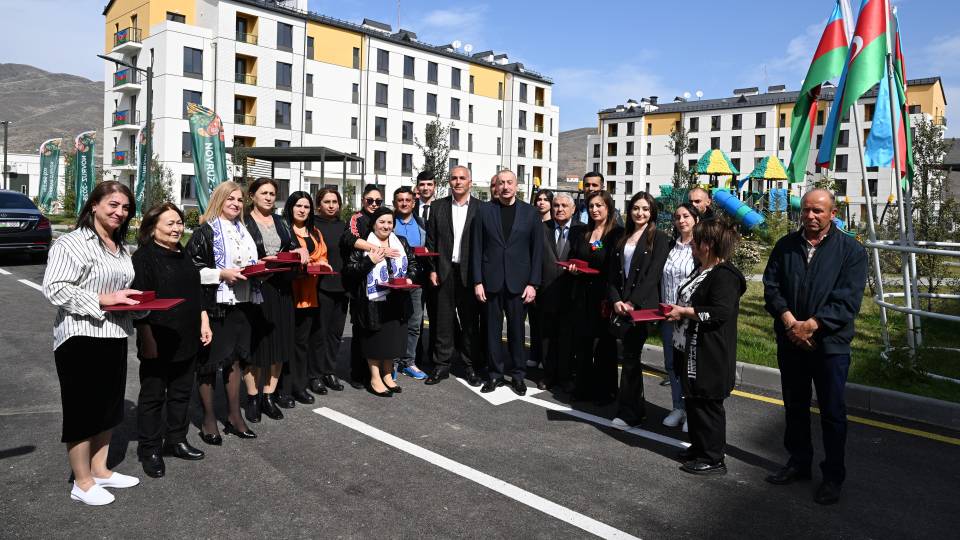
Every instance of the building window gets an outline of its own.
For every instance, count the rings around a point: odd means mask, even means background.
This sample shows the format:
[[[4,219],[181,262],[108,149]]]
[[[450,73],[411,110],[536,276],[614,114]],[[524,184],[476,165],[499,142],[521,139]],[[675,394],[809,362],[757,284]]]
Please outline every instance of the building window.
[[[625,182],[625,193],[630,194],[634,193],[633,192],[633,182],[632,180],[628,180],[626,181]]]
[[[652,135],[652,123],[647,123],[646,134],[649,135],[647,136]]]
[[[778,139],[778,150],[782,151],[785,150],[785,137],[781,135]]]
[[[608,136],[611,137],[616,137],[618,134],[618,124],[616,123],[612,123],[608,124]]]
[[[600,171],[600,163],[598,162],[593,162],[591,170],[592,172],[599,173]]]
[[[459,133],[460,135],[459,129],[455,128],[450,128],[449,138],[450,142],[449,146],[451,150],[459,150],[460,146],[459,142],[460,140]]]
[[[526,130],[527,128],[527,123],[526,119],[527,119],[526,111],[519,111],[518,126],[519,129]]]
[[[312,128],[313,112],[308,110],[309,111],[305,111],[305,124],[304,129],[306,133],[311,133],[313,132]]]
[[[876,198],[877,194],[878,184],[878,180],[874,178],[875,179],[868,179],[868,188],[871,196]]]
[[[404,77],[408,79],[415,79],[415,61],[414,57],[405,55],[404,58]]]
[[[275,111],[275,128],[290,129],[291,127],[291,104],[288,102],[277,101]]]
[[[617,171],[616,162],[608,162],[607,165],[607,169],[606,173],[608,176],[612,176],[617,174]]]
[[[386,151],[378,151],[380,150],[374,152],[374,172],[380,174],[385,174],[386,172],[387,155]]]
[[[635,122],[627,122],[626,127],[626,135],[629,136],[634,136],[635,134]]]
[[[166,20],[169,21],[181,23],[187,23],[184,15],[168,11],[166,14]]]
[[[402,153],[401,156],[401,174],[412,174],[413,166],[413,155],[408,153]]]
[[[848,172],[848,161],[849,156],[846,154],[837,154],[835,159],[835,163],[834,172]],[[838,194],[840,194],[839,189],[838,190]]]
[[[375,117],[375,139],[381,141],[387,141],[387,119],[384,117]]]
[[[847,179],[834,179],[835,189],[835,195],[847,195]]]
[[[692,133],[697,132],[698,132],[699,128],[699,118],[693,117],[689,119],[689,129],[688,131]]]
[[[721,117],[718,115],[713,115],[715,116],[711,116],[711,131],[716,131],[720,130],[720,121]]]
[[[765,150],[765,135],[755,135],[755,145],[754,147],[755,151],[760,151]]]
[[[438,64],[435,62],[428,62],[428,83],[434,84],[438,84]]]
[[[517,155],[520,157],[526,157],[526,139],[522,137],[518,137]]]
[[[504,96],[504,93],[503,82],[498,82],[498,99],[502,100]]]
[[[741,136],[733,136],[731,143],[731,152],[741,152]]]
[[[429,93],[427,95],[427,114],[434,115],[438,115],[437,108],[437,94]]]
[[[646,155],[652,155],[652,143],[648,143],[650,142],[646,143]]]
[[[292,51],[293,35],[293,26],[289,24],[278,22],[277,29],[277,47],[279,50]]]
[[[403,91],[403,109],[407,111],[415,111],[415,106],[414,104],[415,100],[415,93],[413,89],[405,88]]]
[[[474,121],[474,106],[472,105],[468,105],[468,122],[473,123]]]
[[[383,83],[376,83],[376,105],[385,107],[388,106],[388,85]]]
[[[314,78],[313,74],[306,74],[306,78],[305,85],[306,85],[305,92],[306,96],[311,97],[313,96],[313,84]]]
[[[779,127],[781,128],[785,128],[786,126],[786,114],[784,113],[780,113],[779,116]]]
[[[461,80],[462,74],[461,69],[457,68],[451,68],[451,88],[456,89],[461,89]]]
[[[502,127],[503,123],[503,111],[498,109],[497,114],[498,114],[497,121],[497,127]]]
[[[315,41],[313,37],[307,36],[307,44],[306,55],[307,59],[314,60],[315,45]]]
[[[192,136],[190,132],[182,132],[182,141],[181,160],[184,162],[193,162],[193,157]]]
[[[474,95],[475,91],[475,79],[473,75],[469,75],[469,93]]]
[[[818,134],[816,137],[816,149],[820,150],[819,149],[822,143],[823,136],[822,134]]]
[[[496,155],[502,155],[502,139],[501,137],[497,137],[496,142]]]
[[[688,153],[698,153],[699,151],[698,143],[698,139],[691,138],[689,141]]]
[[[352,86],[352,92],[351,97],[353,105],[354,104],[358,104],[359,102],[359,84],[357,83],[353,83]]]
[[[358,117],[351,117],[350,136],[351,139],[358,139]]]
[[[183,52],[183,75],[186,77],[201,79],[203,78],[203,55],[202,50],[188,47],[184,47]]]
[[[282,90],[292,90],[292,64],[278,62],[276,69],[276,88]]]
[[[290,141],[286,140],[275,140],[275,147],[280,148],[286,148],[290,147]],[[274,162],[274,168],[290,168],[290,162],[281,162],[277,161],[279,162]],[[281,193],[277,193],[277,201],[285,200],[286,195],[281,196]],[[283,192],[282,182],[280,191]]]
[[[403,143],[412,144],[414,135],[413,134],[413,121],[402,121],[402,136],[401,138]]]
[[[651,173],[651,164],[649,163],[648,162],[645,166],[645,173],[646,175],[650,175]]]
[[[181,175],[181,184],[180,188],[181,202],[182,203],[188,200],[195,201],[196,197],[196,194],[194,182],[194,175]]]
[[[526,178],[525,166],[523,165],[518,165],[517,170],[518,183],[526,183]]]
[[[189,119],[188,108],[188,103],[194,103],[202,106],[202,92],[195,91],[191,90],[183,90],[183,119]]]
[[[757,112],[755,116],[756,116],[756,128],[766,128],[766,112]]]
[[[617,144],[615,143],[608,143],[607,154],[607,156],[616,156],[617,154]]]
[[[456,98],[451,98],[450,105],[450,118],[460,120],[460,99]]]
[[[909,105],[908,108],[908,114],[921,114],[922,112],[921,105]]]
[[[519,88],[519,101],[524,102],[522,103],[527,103],[528,85],[525,83],[520,83]]]
[[[596,158],[600,158],[601,156],[600,144],[594,144],[593,147],[593,157]]]
[[[849,130],[840,130],[838,138],[838,147],[847,147],[849,144]]]
[[[448,161],[448,170],[458,166],[460,161],[456,158],[449,158]]]
[[[716,150],[720,148],[720,138],[718,137],[711,137],[710,142],[711,148],[712,150]]]
[[[382,73],[389,74],[389,52],[382,49],[377,49],[377,72]]]
[[[630,156],[634,155],[634,142],[629,140],[626,144],[625,155]]]
[[[625,175],[633,175],[634,173],[634,162],[632,161],[627,161],[625,164]]]
[[[736,170],[740,171],[740,162],[741,162],[740,158],[731,158],[731,162]],[[692,166],[691,169],[696,166],[696,161],[694,161]]]
[[[737,130],[742,129],[742,114],[738,113],[739,114],[734,114],[732,117],[732,129]]]
[[[824,120],[825,112],[824,110],[818,110],[816,116],[816,124],[817,126],[821,126],[824,124]]]
[[[360,48],[354,46],[352,54],[352,66],[355,70],[360,68]]]
[[[468,147],[467,151],[469,152],[473,152],[473,135],[472,133],[468,133]]]

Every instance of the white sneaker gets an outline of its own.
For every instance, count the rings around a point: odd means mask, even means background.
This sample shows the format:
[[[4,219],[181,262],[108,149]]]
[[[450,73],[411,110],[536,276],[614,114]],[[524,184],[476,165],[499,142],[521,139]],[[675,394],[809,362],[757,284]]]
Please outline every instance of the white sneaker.
[[[685,419],[686,415],[684,409],[674,409],[666,416],[662,422],[663,425],[669,427],[676,427],[680,425]]]
[[[682,430],[683,433],[688,433],[688,423],[686,419],[684,419]]]
[[[100,486],[106,488],[127,488],[135,486],[139,484],[140,480],[136,477],[125,475],[115,472],[113,472],[109,478],[100,478],[94,477],[95,483]]]
[[[612,427],[622,430],[627,430],[631,428],[631,426],[623,420],[618,417],[612,420],[611,423]]]
[[[87,505],[97,506],[110,504],[116,500],[114,496],[100,485],[96,483],[88,490],[84,492],[74,481],[70,496],[72,500],[80,501]]]
[[[526,362],[526,367],[529,368],[537,368],[540,364],[535,360],[528,359]]]

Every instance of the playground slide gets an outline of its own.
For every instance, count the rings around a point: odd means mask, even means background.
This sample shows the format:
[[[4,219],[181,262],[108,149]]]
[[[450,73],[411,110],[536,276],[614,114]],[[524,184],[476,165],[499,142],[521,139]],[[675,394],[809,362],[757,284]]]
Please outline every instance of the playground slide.
[[[845,221],[839,218],[834,217],[832,221],[840,231],[848,236],[852,237],[856,237],[856,231],[851,230],[847,230]]]
[[[763,216],[739,200],[728,191],[716,189],[713,193],[713,200],[717,204],[725,211],[733,216],[738,221],[744,224],[748,230],[753,229],[760,225],[765,221]]]

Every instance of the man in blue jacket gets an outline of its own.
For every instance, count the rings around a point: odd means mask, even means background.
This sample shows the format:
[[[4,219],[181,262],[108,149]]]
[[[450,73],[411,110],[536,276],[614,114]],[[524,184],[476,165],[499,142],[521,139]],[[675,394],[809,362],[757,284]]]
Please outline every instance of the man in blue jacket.
[[[478,301],[485,305],[483,311],[486,315],[486,340],[489,357],[489,380],[481,387],[481,392],[491,392],[506,383],[503,377],[507,371],[512,375],[512,390],[519,395],[525,395],[524,321],[527,306],[535,300],[537,288],[541,283],[542,266],[543,224],[537,211],[529,204],[517,200],[517,177],[512,171],[504,169],[498,173],[498,197],[488,204],[481,205],[472,224],[472,238],[470,262],[475,295]],[[504,315],[507,321],[508,358],[504,357],[501,339]]]
[[[859,312],[866,282],[867,256],[862,244],[838,230],[831,220],[837,215],[834,195],[825,189],[815,189],[804,195],[801,204],[802,229],[780,239],[772,251],[763,276],[765,307],[774,319],[786,417],[785,448],[791,456],[786,465],[765,480],[780,485],[810,479],[813,456],[810,421],[811,381],[815,387],[820,411],[825,458],[821,465],[823,479],[813,499],[820,504],[837,503],[845,476],[844,453],[847,425],[844,392],[850,361],[855,319]]]

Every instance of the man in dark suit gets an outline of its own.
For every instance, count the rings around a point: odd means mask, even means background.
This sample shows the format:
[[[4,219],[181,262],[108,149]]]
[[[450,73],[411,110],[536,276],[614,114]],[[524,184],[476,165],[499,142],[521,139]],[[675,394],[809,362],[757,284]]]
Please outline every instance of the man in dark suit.
[[[467,382],[473,386],[479,386],[481,382],[474,369],[481,362],[479,326],[479,307],[474,296],[469,275],[469,263],[471,251],[472,223],[483,202],[470,195],[472,180],[470,170],[461,165],[451,169],[449,184],[451,195],[435,201],[431,204],[431,212],[427,224],[427,251],[439,253],[438,257],[428,259],[430,281],[435,290],[431,302],[434,306],[431,310],[430,331],[434,337],[433,352],[434,371],[426,381],[427,385],[435,385],[448,377],[457,337],[462,338],[458,349],[467,369]]]
[[[416,205],[414,209],[414,213],[422,222],[426,223],[429,219],[432,210],[431,206],[435,199],[436,181],[433,172],[424,170],[420,172],[417,177],[415,190],[417,195]]]
[[[574,276],[555,263],[568,259],[571,245],[583,236],[586,226],[574,221],[575,202],[569,193],[555,194],[552,206],[552,218],[543,224],[543,244],[542,283],[535,302],[530,309],[531,318],[539,321],[539,343],[531,342],[531,352],[536,351],[540,356],[533,359],[542,363],[544,367],[544,379],[538,382],[538,388],[543,389],[558,386],[568,392],[572,390],[572,363],[574,314],[569,311],[571,294]]]
[[[470,262],[475,294],[478,300],[485,305],[486,321],[486,341],[489,358],[488,364],[489,376],[481,391],[490,392],[506,384],[503,376],[508,370],[512,377],[512,389],[519,395],[525,395],[524,323],[527,305],[535,300],[542,276],[543,224],[539,214],[534,207],[517,199],[517,177],[512,171],[505,169],[498,173],[499,196],[493,202],[481,206],[474,220]],[[506,315],[509,358],[505,357],[501,342],[503,319]]]

